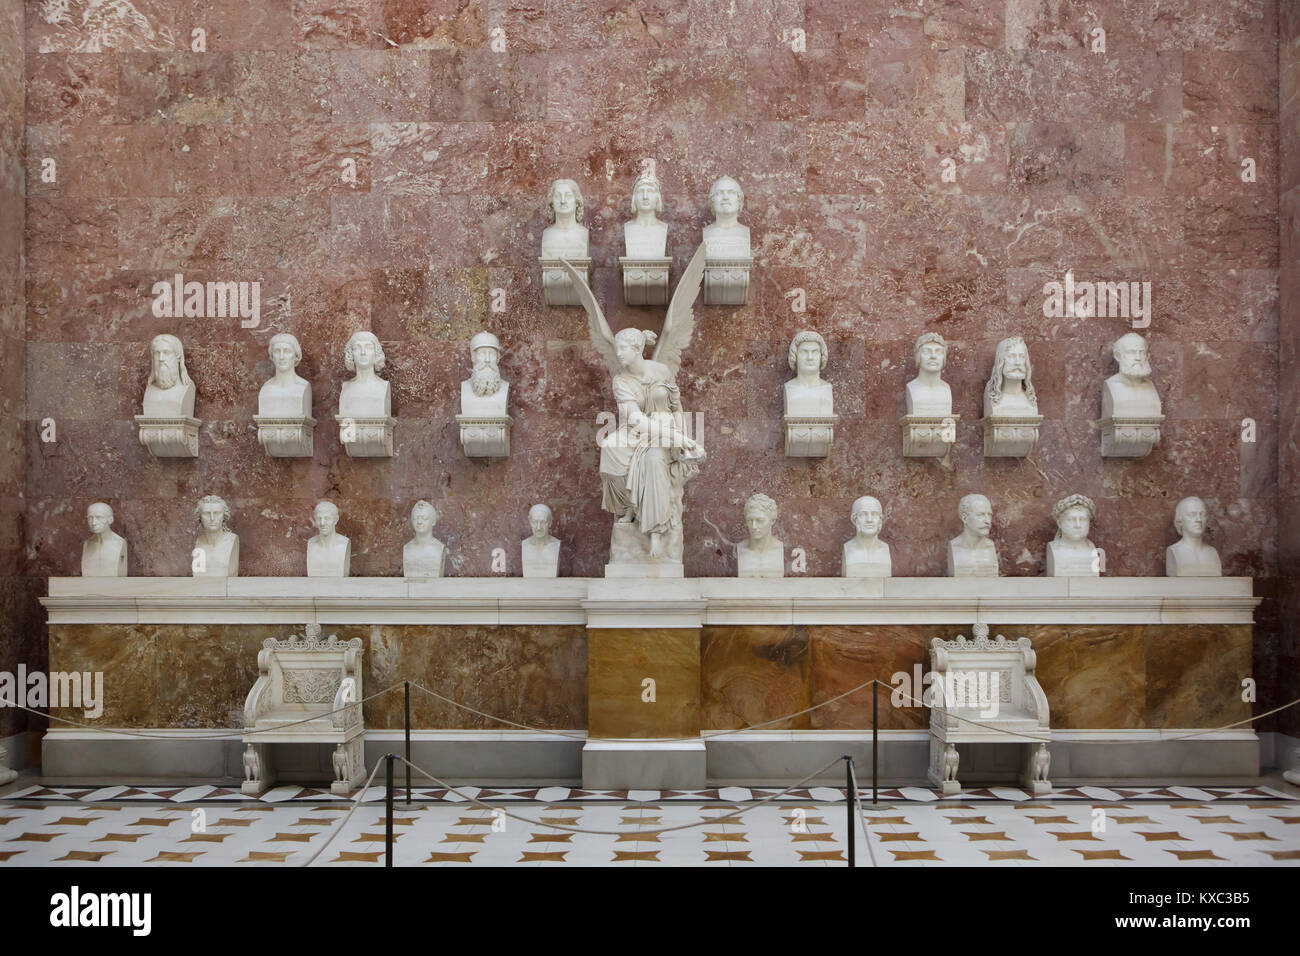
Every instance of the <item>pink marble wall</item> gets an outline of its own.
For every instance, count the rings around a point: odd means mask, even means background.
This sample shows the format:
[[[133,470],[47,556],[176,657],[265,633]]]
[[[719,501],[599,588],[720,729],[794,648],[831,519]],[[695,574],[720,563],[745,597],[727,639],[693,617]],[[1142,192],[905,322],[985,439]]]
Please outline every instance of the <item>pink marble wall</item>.
[[[24,447],[24,375],[25,359],[23,277],[24,214],[25,206],[22,154],[25,120],[23,26],[23,7],[20,0],[0,0],[0,670],[11,670],[31,652],[36,642],[28,640],[25,625],[29,601],[23,546],[25,452]],[[0,710],[0,739],[27,727],[26,716],[6,708]],[[10,766],[24,764],[28,754],[11,754]]]
[[[622,307],[616,262],[630,189],[643,157],[656,159],[677,273],[700,237],[710,181],[725,172],[742,180],[757,259],[749,307],[697,309],[697,336],[678,377],[687,406],[702,413],[710,459],[688,493],[686,573],[730,575],[746,496],[762,489],[782,506],[778,535],[807,553],[809,575],[835,575],[852,499],[869,491],[884,501],[897,575],[940,575],[963,493],[990,495],[1005,574],[1042,574],[1053,501],[1077,491],[1098,502],[1094,536],[1115,575],[1161,575],[1175,500],[1195,492],[1209,503],[1225,573],[1260,577],[1261,700],[1277,692],[1278,458],[1278,335],[1279,205],[1278,16],[1274,0],[1147,0],[928,2],[749,0],[642,4],[370,0],[118,4],[82,25],[83,1],[62,20],[41,3],[27,4],[27,153],[58,159],[59,181],[28,183],[26,572],[34,578],[76,573],[85,504],[102,497],[116,508],[135,576],[187,574],[196,498],[221,493],[234,507],[244,574],[303,574],[312,503],[325,496],[340,503],[356,574],[398,574],[409,506],[422,496],[438,505],[451,575],[488,575],[492,548],[506,547],[513,573],[530,503],[550,502],[565,546],[561,573],[598,576],[607,557],[609,518],[600,511],[593,436],[611,395],[580,310],[545,307],[536,264],[547,184],[559,176],[576,178],[585,196],[599,294],[615,326],[660,327],[660,311]],[[1077,279],[1150,280],[1156,309],[1148,336],[1168,418],[1163,441],[1146,460],[1101,460],[1095,422],[1121,319],[1044,319],[1042,286],[1072,268]],[[147,374],[147,340],[162,330],[182,335],[203,421],[197,461],[154,461],[137,442],[133,422]],[[400,454],[390,461],[348,459],[332,422],[347,335],[372,328],[388,354]],[[270,335],[282,329],[301,337],[320,422],[314,460],[271,461],[257,443],[252,419]],[[789,337],[806,325],[827,336],[841,424],[829,460],[784,460],[779,419]],[[1045,424],[1032,460],[984,460],[976,420],[996,341],[1011,333],[1029,340]],[[488,463],[462,457],[453,420],[469,335],[484,326],[502,336],[515,425],[512,458]],[[915,337],[927,329],[947,337],[960,440],[949,462],[902,460],[897,425]],[[263,323],[153,317],[149,287],[178,271],[188,278],[262,282]],[[1082,38],[1097,24],[1106,29],[1106,53],[1085,51]],[[58,421],[58,443],[35,440],[43,417]],[[507,312],[489,312],[490,289],[506,289]],[[206,29],[207,53],[189,51],[192,29]],[[1243,417],[1258,422],[1257,442],[1240,441]],[[807,294],[807,314],[790,311],[795,288]],[[1256,160],[1257,182],[1240,180],[1245,157]],[[956,182],[941,181],[942,159],[956,160]],[[356,160],[355,184],[340,175],[345,159]]]

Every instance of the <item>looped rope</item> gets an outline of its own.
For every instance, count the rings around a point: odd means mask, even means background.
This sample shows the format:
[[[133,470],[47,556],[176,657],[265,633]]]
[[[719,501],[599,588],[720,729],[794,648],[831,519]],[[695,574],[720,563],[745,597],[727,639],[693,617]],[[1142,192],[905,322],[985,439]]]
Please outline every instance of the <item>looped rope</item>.
[[[324,842],[302,866],[305,868],[310,866],[324,850],[342,830],[360,805],[362,799],[369,789],[373,780],[382,765],[383,760],[377,762],[368,779],[353,799],[353,805],[335,828],[331,832]]]

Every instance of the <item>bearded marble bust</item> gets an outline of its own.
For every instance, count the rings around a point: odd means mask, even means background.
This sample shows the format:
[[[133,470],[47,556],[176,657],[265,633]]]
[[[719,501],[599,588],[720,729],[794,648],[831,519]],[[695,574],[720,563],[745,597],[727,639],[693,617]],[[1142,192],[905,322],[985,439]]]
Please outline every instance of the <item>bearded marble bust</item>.
[[[584,211],[583,197],[577,183],[570,179],[561,179],[553,182],[548,193],[547,202],[547,215],[552,224],[543,231],[541,257],[547,259],[563,258],[571,260],[588,258],[588,229],[581,225]]]
[[[185,364],[183,346],[179,338],[169,334],[159,334],[153,339],[151,345],[151,373],[143,401],[143,415],[148,418],[164,418],[193,417],[195,398],[195,387],[190,378]]]
[[[984,392],[984,417],[1001,417],[1034,416],[1038,414],[1037,398],[1032,382],[1032,367],[1027,346],[1023,338],[1017,336],[1002,340],[997,347],[993,370]]]
[[[730,176],[723,176],[714,182],[710,190],[709,199],[714,221],[703,228],[703,239],[709,259],[747,258],[751,256],[750,228],[739,223],[738,218],[744,207],[744,194],[738,182]]]
[[[480,332],[473,337],[470,343],[470,351],[473,367],[470,378],[461,383],[461,411],[463,415],[470,416],[501,417],[507,414],[509,383],[501,379],[498,363],[501,349],[498,337],[488,332]]]
[[[948,576],[956,577],[979,576],[999,576],[1000,572],[995,545],[991,538],[993,518],[991,504],[988,498],[981,494],[968,494],[959,501],[958,514],[963,526],[963,531],[949,542],[947,568]]]
[[[1160,416],[1162,412],[1161,400],[1150,378],[1152,371],[1149,360],[1147,343],[1140,335],[1130,332],[1117,339],[1111,349],[1119,368],[1118,372],[1105,380],[1102,398],[1102,418],[1139,418]]]

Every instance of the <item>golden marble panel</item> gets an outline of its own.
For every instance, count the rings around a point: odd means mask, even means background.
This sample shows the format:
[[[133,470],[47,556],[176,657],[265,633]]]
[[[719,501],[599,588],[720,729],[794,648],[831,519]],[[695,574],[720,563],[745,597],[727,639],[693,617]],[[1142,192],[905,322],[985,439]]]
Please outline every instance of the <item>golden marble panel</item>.
[[[701,628],[627,629],[591,629],[587,632],[589,736],[605,738],[689,737],[698,734],[701,726]],[[643,701],[643,682],[647,677],[655,680],[655,702]]]
[[[734,729],[763,724],[775,718],[800,711],[810,706],[810,662],[808,628],[801,626],[710,626],[704,627],[701,642],[702,725],[708,729]],[[765,729],[807,729],[810,725],[808,714],[793,719],[766,725]]]
[[[997,628],[990,626],[990,634],[1004,633],[1009,639],[1025,636],[1031,639],[1037,655],[1036,675],[1047,697],[1051,713],[1051,726],[1055,729],[1116,728],[1138,728],[1146,726],[1146,676],[1144,664],[1143,632],[1147,627],[1138,625],[1040,626],[1024,627],[1010,625]]]
[[[929,666],[926,648],[929,638],[946,635],[945,629],[919,626],[839,625],[820,625],[807,627],[810,640],[811,704],[823,703],[875,677],[889,685],[894,672],[906,672],[911,678],[916,672],[913,665],[922,664],[922,674]],[[872,719],[872,691],[870,686],[812,712],[809,726],[813,729],[870,729]],[[892,707],[888,686],[879,689],[879,720],[881,729],[916,729],[928,726],[928,711],[920,706]]]
[[[1147,726],[1156,727],[1218,727],[1251,717],[1251,705],[1242,700],[1242,679],[1252,676],[1252,630],[1250,625],[1162,625],[1144,628]]]

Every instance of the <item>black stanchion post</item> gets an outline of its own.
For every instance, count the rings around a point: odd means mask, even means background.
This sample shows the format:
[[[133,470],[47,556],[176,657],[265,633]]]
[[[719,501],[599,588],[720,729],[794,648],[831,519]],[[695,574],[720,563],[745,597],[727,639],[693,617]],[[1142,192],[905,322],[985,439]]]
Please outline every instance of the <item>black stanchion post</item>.
[[[872,799],[873,807],[878,803],[878,697],[879,681],[873,681],[872,752],[872,786],[873,794]]]
[[[390,753],[385,755],[386,767],[386,794],[385,803],[386,813],[385,836],[386,855],[385,866],[391,868],[393,864],[393,826],[394,804],[394,764],[395,756]]]
[[[851,756],[845,754],[843,758],[845,762],[846,784],[846,831],[848,862],[850,868],[855,868],[855,829],[854,822],[855,796],[854,792],[855,784],[852,767],[853,763]]]
[[[405,756],[406,764],[405,768],[406,800],[407,805],[411,805],[411,732],[410,709],[410,686],[409,681],[404,681],[405,706],[404,713],[405,741]]]

